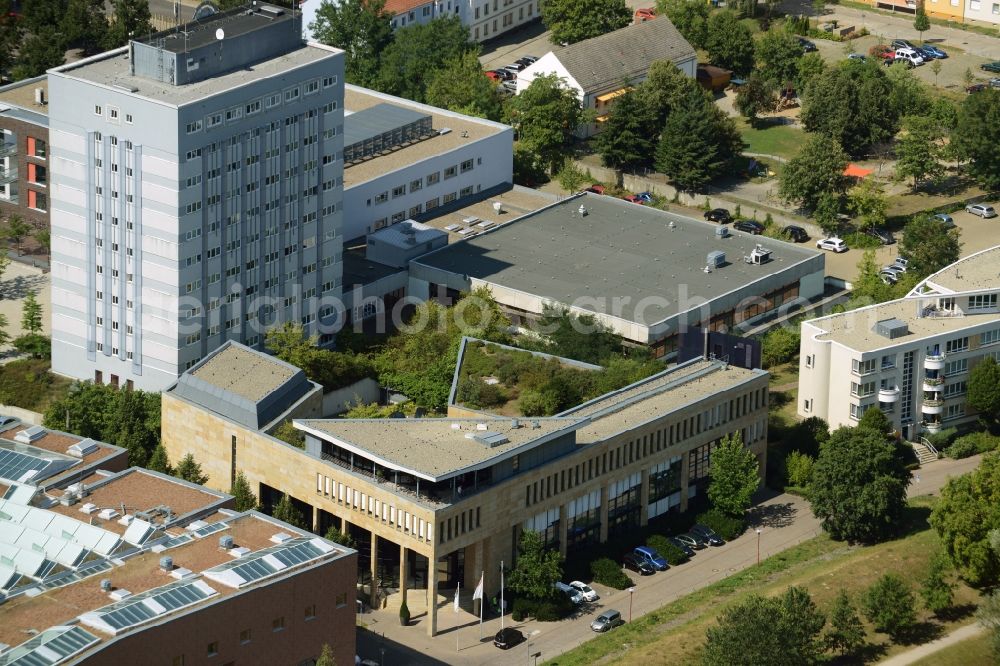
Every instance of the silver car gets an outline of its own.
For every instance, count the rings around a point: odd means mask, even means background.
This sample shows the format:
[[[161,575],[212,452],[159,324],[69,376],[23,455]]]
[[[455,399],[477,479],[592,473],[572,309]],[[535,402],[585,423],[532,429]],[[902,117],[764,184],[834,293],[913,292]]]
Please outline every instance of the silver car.
[[[624,622],[619,611],[615,610],[607,610],[597,617],[591,624],[591,629],[596,632],[605,632],[617,626],[624,624]]]
[[[984,204],[970,204],[965,207],[966,212],[980,217],[986,219],[996,217],[997,213],[992,206]]]

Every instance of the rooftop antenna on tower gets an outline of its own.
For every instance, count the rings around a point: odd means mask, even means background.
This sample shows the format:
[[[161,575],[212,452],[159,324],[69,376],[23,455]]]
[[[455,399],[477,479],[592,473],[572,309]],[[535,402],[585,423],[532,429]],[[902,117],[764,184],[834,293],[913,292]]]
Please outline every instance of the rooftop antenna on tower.
[[[215,37],[219,43],[219,58],[221,64],[222,58],[222,53],[223,41],[225,37],[225,33],[222,28],[218,28],[215,33]]]

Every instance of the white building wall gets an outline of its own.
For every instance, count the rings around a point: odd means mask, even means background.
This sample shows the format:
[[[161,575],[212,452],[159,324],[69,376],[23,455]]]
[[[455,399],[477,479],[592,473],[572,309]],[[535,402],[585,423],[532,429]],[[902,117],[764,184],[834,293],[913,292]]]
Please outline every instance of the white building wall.
[[[964,17],[966,21],[973,20],[996,24],[1000,24],[1000,0],[957,0],[965,4],[964,11]]]

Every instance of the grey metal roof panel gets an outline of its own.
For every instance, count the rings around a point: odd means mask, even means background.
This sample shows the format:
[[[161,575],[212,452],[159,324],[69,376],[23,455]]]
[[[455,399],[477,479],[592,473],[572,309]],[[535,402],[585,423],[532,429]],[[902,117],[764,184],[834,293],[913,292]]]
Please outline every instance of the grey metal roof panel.
[[[344,142],[345,148],[390,131],[418,121],[431,116],[426,113],[388,103],[381,103],[363,110],[345,115],[344,122]]]
[[[658,60],[678,62],[697,57],[695,51],[667,17],[659,17],[654,20],[636,24],[555,50],[555,55],[584,91],[598,91],[644,75],[650,64]]]

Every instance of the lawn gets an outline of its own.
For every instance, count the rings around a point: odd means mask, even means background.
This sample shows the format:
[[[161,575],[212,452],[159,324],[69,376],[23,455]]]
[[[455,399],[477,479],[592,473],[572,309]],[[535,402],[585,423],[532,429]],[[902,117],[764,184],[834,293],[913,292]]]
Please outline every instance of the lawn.
[[[913,666],[966,666],[976,664],[986,664],[995,663],[995,657],[992,651],[990,638],[988,633],[983,633],[977,636],[961,641],[913,663]]]
[[[21,359],[0,366],[0,403],[43,413],[54,402],[65,395],[72,383],[69,379],[52,374],[50,370],[50,361],[46,359]]]
[[[596,638],[549,662],[561,666],[592,664],[694,664],[698,663],[706,629],[713,624],[721,608],[752,594],[777,595],[790,585],[806,587],[819,607],[827,612],[840,588],[845,588],[856,603],[861,591],[886,572],[905,572],[915,588],[926,570],[930,559],[940,548],[937,536],[926,524],[932,502],[927,498],[917,498],[911,503],[906,522],[910,531],[908,535],[894,541],[870,547],[850,546],[819,536],[776,555],[755,566],[706,587],[610,633]],[[956,612],[946,621],[933,620],[923,609],[919,611],[919,634],[921,642],[934,639],[972,621],[971,614],[979,593],[961,584],[955,594]],[[909,649],[913,645],[895,645],[883,634],[878,634],[866,623],[868,646],[865,654],[869,663]]]
[[[804,140],[804,132],[797,127],[781,124],[772,124],[758,129],[752,128],[744,123],[741,128],[741,134],[746,144],[745,152],[773,155],[787,160],[797,155]]]

